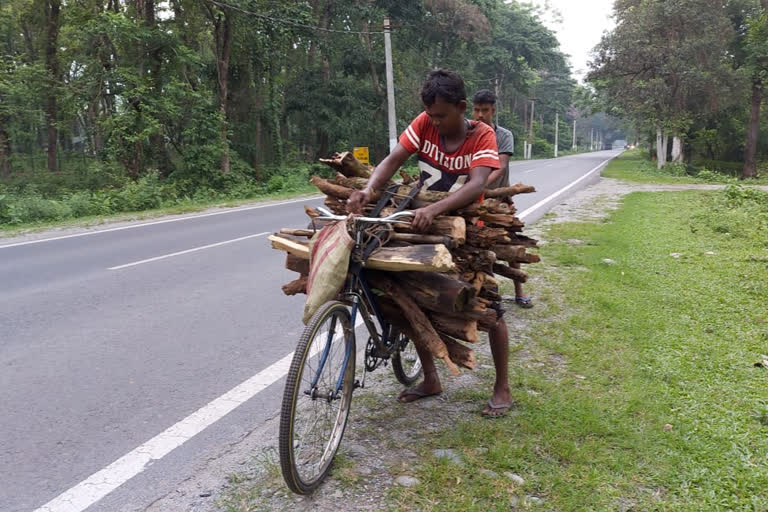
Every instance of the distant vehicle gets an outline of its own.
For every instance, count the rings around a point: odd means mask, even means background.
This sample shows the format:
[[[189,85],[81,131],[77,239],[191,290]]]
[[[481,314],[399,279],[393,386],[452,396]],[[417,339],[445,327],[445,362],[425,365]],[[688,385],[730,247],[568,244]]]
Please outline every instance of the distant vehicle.
[[[612,144],[612,148],[613,150],[622,149],[627,149],[627,144],[628,144],[626,140],[615,140]]]

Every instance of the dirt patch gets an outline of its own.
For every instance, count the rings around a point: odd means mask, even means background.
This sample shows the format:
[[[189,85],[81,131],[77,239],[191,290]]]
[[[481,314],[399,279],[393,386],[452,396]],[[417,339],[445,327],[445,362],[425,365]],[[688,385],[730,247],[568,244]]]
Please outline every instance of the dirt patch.
[[[286,489],[280,474],[276,443],[279,420],[276,415],[219,458],[204,463],[196,475],[183,483],[175,492],[159,500],[146,510],[154,512],[184,511],[209,512],[220,510],[235,511],[305,511],[336,512],[386,510],[388,490],[397,485],[409,485],[420,459],[433,453],[421,447],[437,433],[444,431],[460,419],[479,414],[490,395],[494,374],[489,346],[485,338],[476,346],[478,369],[455,378],[441,371],[444,392],[438,397],[424,399],[412,404],[400,404],[394,398],[402,388],[387,367],[367,376],[366,388],[356,391],[346,433],[331,476],[312,497],[298,497]],[[603,179],[596,184],[578,192],[557,206],[544,218],[527,230],[534,238],[546,237],[546,227],[552,223],[578,221],[598,221],[618,207],[624,194],[640,191],[714,190],[722,187],[705,185],[658,185],[632,184],[610,179]],[[550,296],[534,297],[535,308],[529,311],[520,309],[508,301],[506,318],[510,333],[511,375],[519,367],[546,367],[548,376],[556,380],[569,373],[566,358],[559,354],[550,353],[533,343],[528,334],[531,315],[550,317],[564,315],[557,292]],[[531,278],[537,290],[548,287],[535,284],[548,269],[543,269]],[[632,504],[619,503],[617,509],[630,509]],[[567,240],[570,245],[580,245],[582,240]],[[363,366],[358,362],[358,373]],[[536,395],[536,390],[525,390]]]

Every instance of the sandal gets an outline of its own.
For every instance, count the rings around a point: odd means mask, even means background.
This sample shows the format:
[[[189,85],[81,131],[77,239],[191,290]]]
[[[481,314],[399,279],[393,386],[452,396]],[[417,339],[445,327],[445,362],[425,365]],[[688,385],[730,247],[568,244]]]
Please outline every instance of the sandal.
[[[515,303],[520,307],[524,309],[529,309],[533,307],[533,304],[530,297],[515,296]]]
[[[401,403],[411,403],[424,398],[441,394],[441,392],[433,393],[427,393],[414,388],[410,388],[402,391],[397,397],[397,401]],[[411,400],[403,400],[408,397],[415,397]]]
[[[481,416],[488,418],[500,418],[506,416],[507,412],[514,406],[514,402],[503,404],[495,404],[489,399],[487,404],[490,409],[489,411],[483,411]],[[497,414],[496,411],[500,411]]]

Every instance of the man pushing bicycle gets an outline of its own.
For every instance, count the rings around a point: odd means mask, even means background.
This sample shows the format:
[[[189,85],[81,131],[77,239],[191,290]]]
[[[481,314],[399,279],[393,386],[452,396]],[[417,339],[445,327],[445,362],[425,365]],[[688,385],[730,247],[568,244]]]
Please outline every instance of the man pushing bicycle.
[[[425,231],[436,217],[467,206],[481,198],[491,172],[500,166],[495,132],[487,124],[466,119],[467,98],[463,81],[457,73],[442,69],[430,72],[422,88],[421,96],[425,109],[404,131],[392,152],[378,165],[364,190],[354,192],[349,199],[347,207],[350,213],[361,213],[363,206],[369,202],[375,190],[382,190],[397,171],[413,153],[417,154],[420,173],[419,185],[427,190],[449,192],[449,196],[437,202],[415,210],[412,225],[416,230]],[[496,372],[496,378],[492,395],[482,414],[489,417],[503,416],[512,406],[508,380],[508,334],[501,304],[496,302],[493,307],[497,312],[497,322],[488,333]],[[425,348],[416,346],[424,373],[424,379],[417,387],[404,389],[398,396],[399,401],[405,403],[440,394],[442,390],[433,357]]]

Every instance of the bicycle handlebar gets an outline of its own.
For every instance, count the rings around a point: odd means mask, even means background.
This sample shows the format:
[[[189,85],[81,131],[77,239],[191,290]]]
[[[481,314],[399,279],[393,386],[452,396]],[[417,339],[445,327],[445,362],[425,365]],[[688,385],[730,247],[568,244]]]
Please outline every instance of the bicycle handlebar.
[[[414,213],[411,211],[400,211],[402,212],[397,212],[389,216],[381,218],[371,217],[354,217],[355,221],[371,223],[390,223],[403,222],[400,219],[407,217],[413,217]],[[336,220],[338,221],[347,220],[349,216],[335,215],[323,207],[318,207],[317,210],[324,214],[316,219],[321,220]]]

